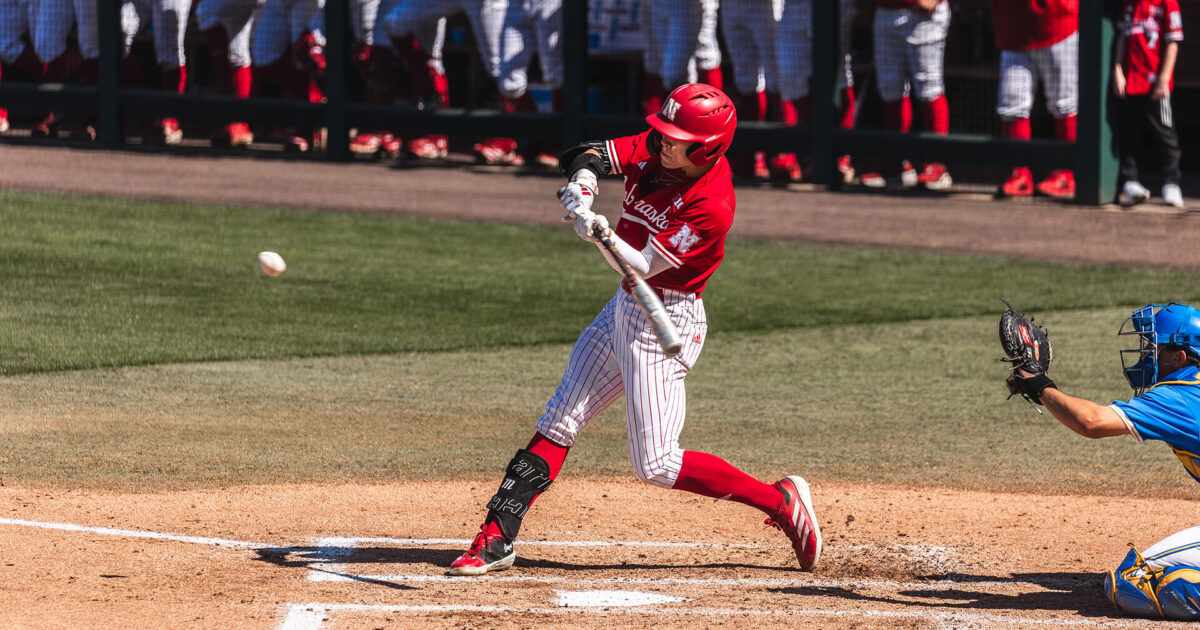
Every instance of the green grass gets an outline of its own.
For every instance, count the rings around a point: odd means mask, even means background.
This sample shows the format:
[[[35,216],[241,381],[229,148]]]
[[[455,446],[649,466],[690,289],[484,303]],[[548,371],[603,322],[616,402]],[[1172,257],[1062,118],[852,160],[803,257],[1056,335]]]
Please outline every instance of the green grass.
[[[571,230],[42,195],[2,192],[0,206],[0,374],[178,362],[488,349],[570,342],[615,289],[616,277],[593,249],[580,243]],[[896,322],[994,313],[1004,295],[1026,310],[1080,309],[1197,297],[1195,274],[1175,271],[1038,263],[905,252],[734,241],[706,295],[716,334],[819,326]],[[258,250],[278,250],[290,265],[281,278],[264,277],[253,263]]]
[[[569,344],[615,289],[615,276],[591,247],[581,244],[569,230],[0,193],[0,371],[0,482],[5,484],[128,489],[211,487],[247,483],[379,481],[397,479],[494,478],[517,447],[523,446],[566,361]],[[689,379],[688,421],[682,446],[713,451],[762,478],[798,473],[814,480],[894,483],[987,489],[1193,497],[1196,488],[1164,445],[1127,439],[1085,440],[1006,393],[995,328],[1002,296],[1048,320],[1058,357],[1052,374],[1067,391],[1101,402],[1130,396],[1120,374],[1115,331],[1132,307],[1149,301],[1196,300],[1196,273],[1042,263],[904,252],[734,241],[706,296],[712,331],[704,355]],[[629,475],[621,404],[591,424],[566,465],[572,475]],[[287,275],[272,279],[256,271],[254,255],[265,248],[280,251],[290,263]]]
[[[568,347],[547,345],[532,348],[381,356],[181,364],[9,376],[0,391],[0,482],[11,485],[137,490],[281,483],[367,483],[393,480],[479,478],[491,484],[516,449],[526,444],[543,404],[558,383]],[[1195,498],[1196,487],[1164,444],[1121,438],[1087,441],[1017,399],[1007,400],[991,316],[713,336],[688,381],[688,418],[681,446],[714,452],[763,479],[798,473],[814,481],[889,483],[992,490]],[[1104,402],[1131,394],[1119,373],[1115,328],[1125,309],[1048,312],[1059,345],[1055,377],[1070,392]],[[621,402],[592,423],[572,451],[564,472],[567,476],[630,476]]]

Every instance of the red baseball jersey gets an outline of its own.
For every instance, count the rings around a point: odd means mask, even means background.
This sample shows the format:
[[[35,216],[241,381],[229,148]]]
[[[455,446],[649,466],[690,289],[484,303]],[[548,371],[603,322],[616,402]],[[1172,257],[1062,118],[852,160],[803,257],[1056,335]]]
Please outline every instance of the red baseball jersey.
[[[1126,77],[1126,93],[1132,95],[1149,94],[1156,83],[1162,58],[1162,50],[1167,42],[1178,42],[1183,40],[1182,21],[1178,0],[1125,0],[1119,29],[1124,39],[1124,57],[1121,61]],[[1173,74],[1167,88],[1173,92]]]
[[[616,235],[640,251],[651,243],[657,255],[667,259],[671,267],[646,280],[651,286],[701,294],[709,278],[723,260],[725,238],[733,222],[735,199],[729,164],[722,156],[706,174],[696,178],[687,177],[681,170],[663,168],[659,157],[651,155],[646,145],[647,133],[607,141],[606,147],[614,172],[625,176],[625,190],[621,216],[615,228]]]
[[[917,0],[876,0],[876,7],[894,9],[918,9]],[[945,2],[946,0],[939,0]]]
[[[1078,0],[991,0],[991,13],[996,49],[1008,51],[1024,51],[1045,48],[1065,39],[1078,30]]]

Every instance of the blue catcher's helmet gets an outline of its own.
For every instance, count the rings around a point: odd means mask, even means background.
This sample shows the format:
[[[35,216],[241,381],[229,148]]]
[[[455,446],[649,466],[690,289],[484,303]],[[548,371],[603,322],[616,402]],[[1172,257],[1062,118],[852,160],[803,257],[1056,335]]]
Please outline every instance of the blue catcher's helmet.
[[[1139,339],[1139,348],[1120,350],[1124,374],[1138,396],[1159,380],[1157,357],[1158,345],[1174,345],[1182,347],[1195,356],[1200,357],[1200,309],[1184,304],[1172,302],[1166,305],[1150,304],[1134,311],[1121,326],[1118,335],[1137,335]]]

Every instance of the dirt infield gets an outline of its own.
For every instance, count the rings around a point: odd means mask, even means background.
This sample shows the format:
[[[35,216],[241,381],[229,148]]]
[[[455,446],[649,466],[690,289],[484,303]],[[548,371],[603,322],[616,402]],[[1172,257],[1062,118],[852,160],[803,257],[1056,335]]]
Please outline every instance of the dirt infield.
[[[0,491],[0,539],[5,540],[2,591],[9,626],[44,627],[400,628],[437,627],[777,627],[802,628],[1121,627],[1133,624],[1116,616],[1100,593],[1101,574],[1123,555],[1129,531],[1161,536],[1190,525],[1191,502],[995,494],[872,486],[819,485],[813,489],[826,544],[818,572],[801,574],[781,533],[766,528],[752,509],[631,482],[566,478],[545,495],[525,524],[515,569],[481,579],[444,577],[444,567],[463,549],[493,488],[491,482],[362,486],[253,487],[177,493],[120,495],[6,488]]]
[[[1099,591],[1104,572],[1122,558],[1131,539],[1145,545],[1194,524],[1194,502],[1081,496],[1046,496],[881,486],[817,484],[813,493],[826,544],[818,572],[800,574],[781,534],[763,527],[761,516],[744,506],[659,490],[634,481],[563,478],[527,518],[515,570],[483,579],[449,579],[442,573],[473,533],[496,479],[446,483],[240,487],[195,491],[128,494],[0,487],[0,613],[5,627],[167,628],[182,627],[301,629],[456,627],[677,628],[681,627],[908,628],[1180,627],[1174,624],[1127,620],[1117,615]],[[371,164],[337,165],[282,159],[204,158],[183,153],[137,153],[3,145],[0,151],[0,187],[19,190],[555,225],[559,215],[549,195],[556,181],[542,175],[514,174],[454,163],[438,169]],[[882,196],[740,187],[735,236],[1084,262],[1200,268],[1199,215],[1154,209],[1079,208],[1044,202],[992,202],[973,197]],[[601,210],[615,217],[616,184],[605,182]]]

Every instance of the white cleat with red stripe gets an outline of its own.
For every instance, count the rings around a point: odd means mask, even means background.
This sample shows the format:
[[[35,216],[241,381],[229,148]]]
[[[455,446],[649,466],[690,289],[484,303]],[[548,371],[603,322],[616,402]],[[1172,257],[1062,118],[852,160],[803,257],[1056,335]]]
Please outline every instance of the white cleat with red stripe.
[[[776,527],[785,533],[792,543],[793,549],[802,570],[809,571],[818,563],[821,554],[822,542],[820,531],[813,508],[809,486],[803,478],[796,476],[789,476],[773,485],[784,495],[784,499],[775,515],[766,520],[767,525]]]

